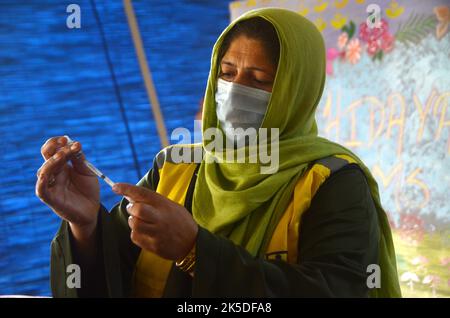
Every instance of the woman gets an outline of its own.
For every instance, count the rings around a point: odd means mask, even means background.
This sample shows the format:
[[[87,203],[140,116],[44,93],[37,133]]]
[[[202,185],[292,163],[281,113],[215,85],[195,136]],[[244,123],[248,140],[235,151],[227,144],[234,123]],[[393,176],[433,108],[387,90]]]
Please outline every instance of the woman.
[[[252,11],[242,16],[225,29],[214,46],[210,73],[205,98],[202,126],[204,137],[203,145],[174,146],[166,148],[156,156],[153,167],[137,186],[118,184],[112,189],[125,198],[109,213],[100,205],[98,180],[82,165],[81,146],[78,142],[69,148],[64,137],[49,138],[41,150],[46,161],[38,172],[36,194],[64,220],[52,244],[51,282],[54,296],[69,296],[156,297],[160,296],[231,297],[249,296],[268,297],[400,297],[393,244],[387,218],[380,204],[376,182],[362,162],[348,150],[339,145],[318,137],[314,114],[323,90],[325,79],[325,51],[322,37],[312,23],[293,12],[272,8]],[[261,163],[215,161],[221,151],[208,148],[205,131],[217,127],[227,135],[228,128],[279,128],[279,165],[276,173],[266,174],[260,172]],[[201,163],[174,161],[174,151],[202,150],[206,154]],[[81,288],[72,289],[67,286],[67,264],[81,264]],[[379,265],[381,280],[368,281],[370,264]]]

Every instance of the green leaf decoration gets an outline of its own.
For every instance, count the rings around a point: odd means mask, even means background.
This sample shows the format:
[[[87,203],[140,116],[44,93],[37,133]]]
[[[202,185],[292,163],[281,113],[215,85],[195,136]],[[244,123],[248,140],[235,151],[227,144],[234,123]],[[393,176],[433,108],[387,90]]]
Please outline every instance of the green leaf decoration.
[[[384,54],[382,50],[380,50],[376,52],[372,58],[372,61],[376,61],[377,60],[381,61],[383,57],[383,53]]]
[[[356,27],[353,21],[350,21],[349,26],[350,24],[349,34],[349,38],[352,38],[353,34],[354,35],[356,28]]]
[[[349,39],[351,39],[355,32],[356,27],[353,21],[350,21],[348,25],[346,25],[343,27],[341,29],[342,32],[346,32],[348,36]]]
[[[377,54],[378,55],[378,59],[381,61],[383,57],[384,53],[381,49]]]
[[[396,40],[403,43],[407,45],[413,44],[416,45],[425,37],[430,33],[433,32],[436,27],[437,21],[435,16],[431,15],[427,16],[418,14],[411,14],[405,24],[400,24],[397,31],[395,35]]]

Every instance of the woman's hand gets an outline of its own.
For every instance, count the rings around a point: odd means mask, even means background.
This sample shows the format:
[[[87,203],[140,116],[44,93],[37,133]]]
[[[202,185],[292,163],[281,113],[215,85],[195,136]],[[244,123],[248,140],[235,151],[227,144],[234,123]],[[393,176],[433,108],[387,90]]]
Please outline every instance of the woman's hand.
[[[116,193],[125,196],[130,202],[127,207],[127,210],[130,215],[128,222],[131,229],[131,240],[137,245],[143,249],[153,252],[166,259],[175,260],[179,260],[185,257],[194,245],[197,237],[198,227],[192,216],[184,207],[149,189],[124,183],[116,183],[112,190]]]
[[[81,152],[81,144],[76,142],[69,147],[66,137],[52,137],[41,147],[41,153],[45,161],[37,173],[38,178],[35,190],[38,197],[51,208],[58,215],[65,220],[69,222],[72,229],[76,228],[78,234],[82,232],[87,236],[91,235],[96,226],[97,216],[100,204],[99,184],[98,179],[83,163],[84,156]],[[71,160],[72,166],[67,162]]]

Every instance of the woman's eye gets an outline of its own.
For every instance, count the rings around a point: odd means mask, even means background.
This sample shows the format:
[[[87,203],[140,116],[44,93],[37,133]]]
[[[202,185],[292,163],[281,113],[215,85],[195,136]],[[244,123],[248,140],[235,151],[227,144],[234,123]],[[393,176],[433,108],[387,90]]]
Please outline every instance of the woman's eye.
[[[220,76],[220,77],[225,78],[231,78],[232,76],[232,74],[230,73],[222,73]]]
[[[255,82],[262,85],[267,85],[271,83],[272,82],[270,82],[266,80],[264,80],[254,79]]]

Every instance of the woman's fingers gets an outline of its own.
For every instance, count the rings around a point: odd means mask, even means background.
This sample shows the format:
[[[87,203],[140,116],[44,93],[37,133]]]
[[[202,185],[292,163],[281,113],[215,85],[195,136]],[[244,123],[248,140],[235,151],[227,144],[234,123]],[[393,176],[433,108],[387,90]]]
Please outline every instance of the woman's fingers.
[[[152,236],[156,234],[156,229],[155,225],[144,221],[138,218],[133,216],[129,216],[128,220],[128,224],[129,224],[131,230],[135,232]]]
[[[150,251],[159,255],[163,247],[163,245],[157,234],[157,227],[153,224],[144,221],[130,215],[128,222],[131,230],[130,237],[132,242],[143,249]]]
[[[36,196],[46,203],[48,201],[48,197],[47,186],[48,180],[43,176],[39,176],[38,174],[38,179],[36,184],[35,189]]]
[[[69,147],[70,153],[70,160],[74,169],[76,170],[76,172],[82,175],[89,176],[95,176],[95,174],[90,170],[87,167],[84,163],[85,159],[85,155],[82,151],[82,147],[81,143],[77,142],[75,142]]]
[[[84,159],[84,156],[81,150],[81,144],[78,142],[74,142],[72,145],[68,144],[68,139],[64,136],[57,136],[51,138],[47,140],[41,148],[41,153],[44,159],[47,160],[49,159],[62,149],[66,149],[66,154],[73,156],[73,159],[80,161],[80,159]]]
[[[58,168],[62,167],[65,162],[60,159],[65,155],[61,153],[57,153],[44,162],[40,168],[38,169],[37,174],[38,179],[46,179],[47,181],[51,180],[51,176],[53,178],[55,173],[57,173],[59,169]]]
[[[116,194],[125,196],[129,201],[136,202],[144,202],[148,204],[158,208],[163,208],[168,206],[172,201],[152,190],[141,186],[137,186],[130,184],[117,182],[112,189]]]
[[[37,196],[44,202],[48,202],[49,188],[50,188],[57,184],[61,184],[61,177],[59,172],[63,169],[65,161],[63,161],[64,154],[56,154],[46,161],[37,172],[37,181],[35,191]]]
[[[157,243],[156,238],[153,237],[144,233],[132,230],[130,236],[132,242],[136,245],[145,250],[151,251],[152,252],[157,253],[158,248],[157,247]]]
[[[57,152],[59,148],[63,147],[67,144],[67,140],[65,137],[61,136],[57,136],[51,138],[47,140],[41,148],[41,155],[43,156],[44,160],[48,160],[50,158]]]
[[[57,152],[64,150],[66,157],[71,161],[73,166],[77,173],[88,176],[94,176],[94,174],[86,167],[84,163],[85,157],[82,151],[82,145],[78,142],[74,142],[72,145],[68,144],[68,139],[64,136],[57,136],[49,139],[45,142],[41,149],[41,153],[45,160],[52,158]]]
[[[143,203],[136,202],[134,203],[129,203],[126,208],[129,214],[134,217],[146,222],[155,224],[159,222],[160,218],[159,213],[155,208],[147,204]]]
[[[58,152],[45,161],[41,168],[37,172],[38,181],[37,181],[35,190],[36,194],[42,201],[47,202],[48,198],[49,188],[53,187],[56,184],[60,184],[63,177],[59,175],[67,161],[67,154],[68,150],[67,149]]]
[[[38,171],[37,174],[38,178],[44,177],[45,178],[50,181],[50,177],[54,177],[55,175],[59,173],[66,163],[67,161],[67,150],[63,150],[58,152],[52,156],[47,160],[44,163]]]

